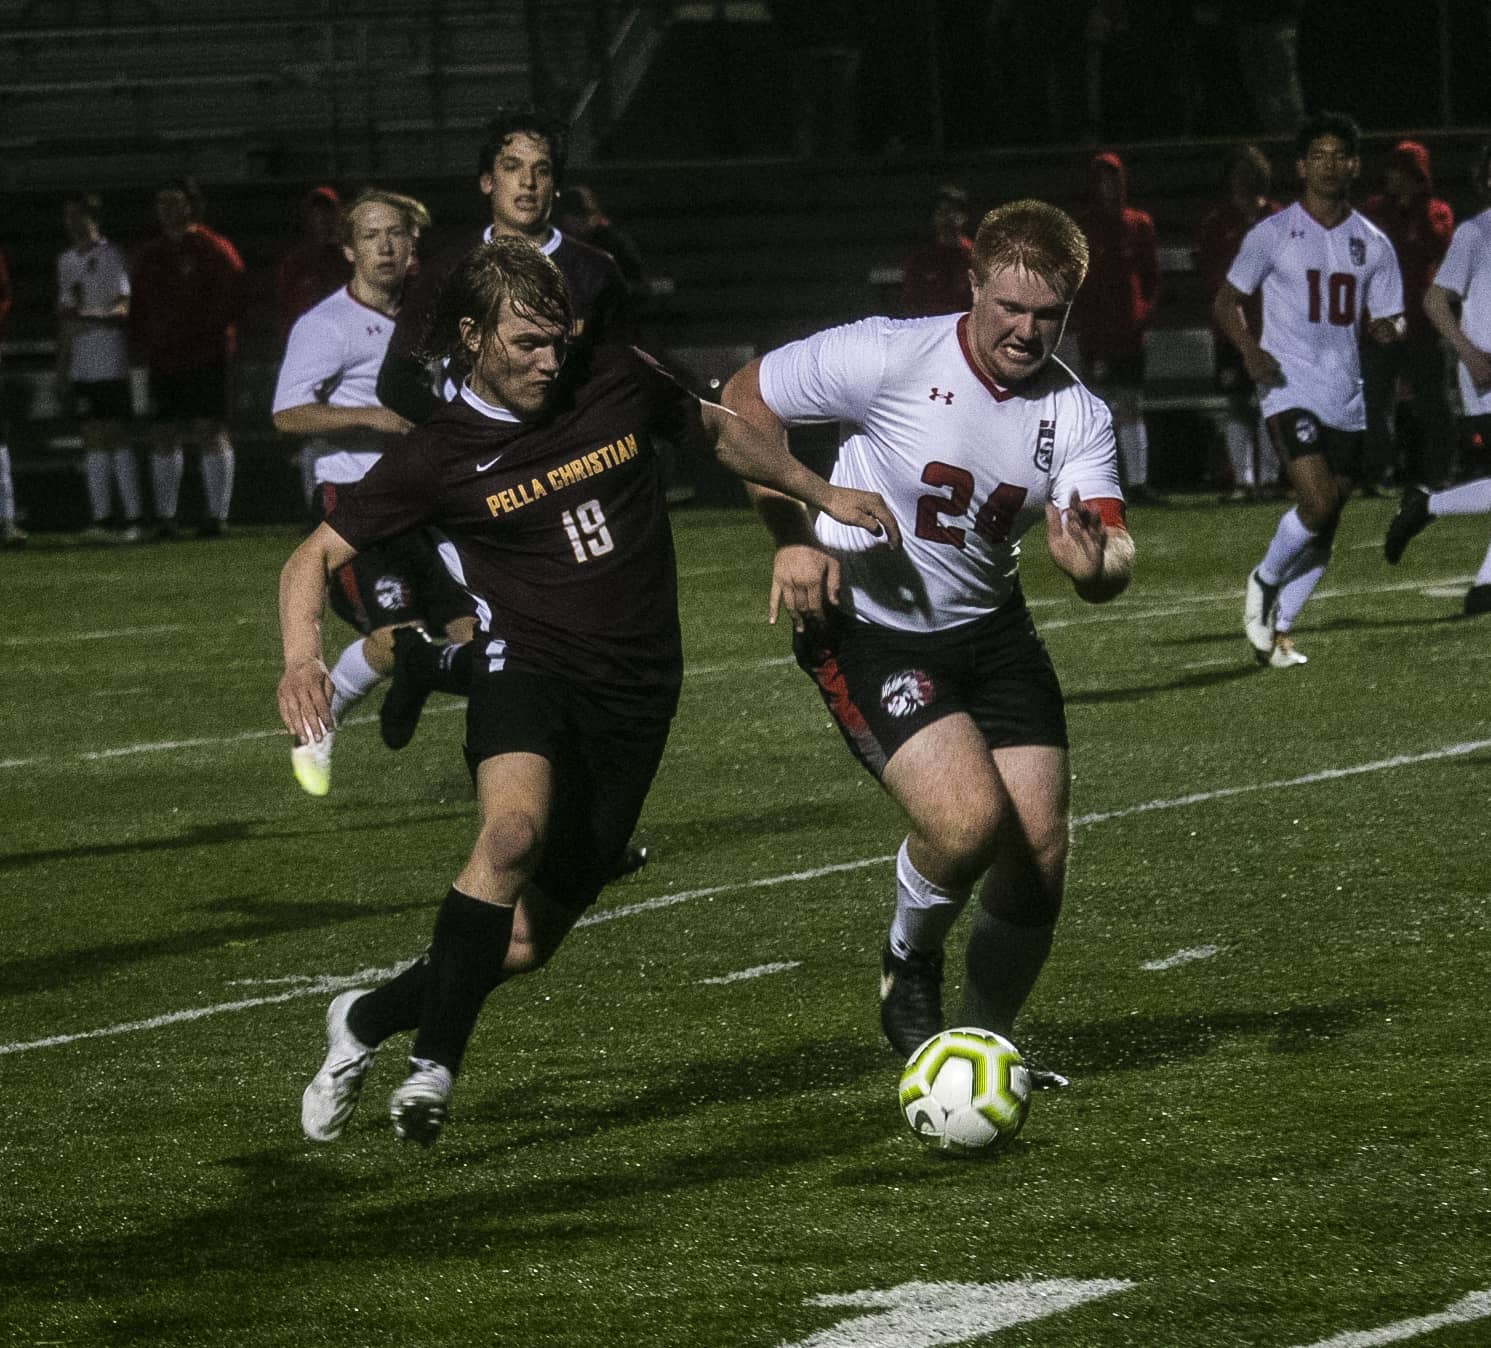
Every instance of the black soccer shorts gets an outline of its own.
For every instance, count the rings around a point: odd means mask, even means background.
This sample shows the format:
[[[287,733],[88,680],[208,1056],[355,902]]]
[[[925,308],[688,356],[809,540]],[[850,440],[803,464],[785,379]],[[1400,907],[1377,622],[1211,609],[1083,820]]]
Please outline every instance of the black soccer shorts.
[[[1311,455],[1323,455],[1333,475],[1355,481],[1361,480],[1364,468],[1366,437],[1365,431],[1347,431],[1326,425],[1314,413],[1304,409],[1291,409],[1268,416],[1265,423],[1280,458],[1290,461]]]
[[[623,719],[572,684],[544,673],[478,670],[468,701],[465,755],[474,780],[481,761],[507,753],[526,752],[546,758],[553,769],[553,797],[542,859],[532,879],[539,889],[569,910],[583,910],[594,902],[627,847],[663,754],[670,724],[667,719],[645,724]]]
[[[415,530],[361,552],[333,574],[328,585],[328,603],[337,616],[364,635],[382,627],[419,622],[438,638],[449,622],[474,613],[473,599],[455,582],[439,559],[434,540],[426,530]],[[335,505],[340,483],[319,483],[311,503],[316,522],[325,520]]]
[[[974,720],[990,749],[1040,744],[1066,749],[1068,742],[1063,697],[1053,665],[1018,588],[1009,601],[993,613],[957,627],[934,633],[905,633],[837,615],[827,624],[810,624],[794,641],[797,662],[812,678],[852,753],[877,780],[894,754],[920,730],[946,716],[964,712]]]
[[[219,358],[207,364],[184,370],[163,371],[153,367],[149,368],[149,387],[154,420],[163,423],[202,421],[226,423],[228,411],[227,374],[226,359]]]

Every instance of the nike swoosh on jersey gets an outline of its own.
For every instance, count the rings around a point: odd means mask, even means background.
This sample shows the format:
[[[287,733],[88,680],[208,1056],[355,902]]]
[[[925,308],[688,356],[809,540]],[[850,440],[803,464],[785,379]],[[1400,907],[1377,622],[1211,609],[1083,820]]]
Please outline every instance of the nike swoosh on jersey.
[[[480,463],[475,466],[478,473],[485,472],[499,462],[501,455],[483,464]]]

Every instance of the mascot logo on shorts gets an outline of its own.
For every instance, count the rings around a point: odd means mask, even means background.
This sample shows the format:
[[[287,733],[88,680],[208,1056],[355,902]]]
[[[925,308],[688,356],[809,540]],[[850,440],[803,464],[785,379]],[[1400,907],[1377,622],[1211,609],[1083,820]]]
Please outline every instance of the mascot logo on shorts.
[[[933,681],[922,671],[913,669],[899,672],[886,679],[881,690],[882,705],[889,714],[898,718],[908,716],[931,701],[934,693]]]
[[[1296,441],[1302,445],[1313,445],[1319,437],[1319,425],[1316,419],[1308,414],[1303,414],[1295,419],[1293,430]]]
[[[381,609],[392,612],[409,606],[411,598],[408,586],[401,577],[394,575],[385,575],[377,579],[374,588],[375,601]]]

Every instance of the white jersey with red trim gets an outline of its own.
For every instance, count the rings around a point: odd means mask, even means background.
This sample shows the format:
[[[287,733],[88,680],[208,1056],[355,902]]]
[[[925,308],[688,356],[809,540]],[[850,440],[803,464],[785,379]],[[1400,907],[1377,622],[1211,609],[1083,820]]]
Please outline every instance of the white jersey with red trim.
[[[58,256],[56,265],[58,313],[71,320],[71,346],[67,377],[76,382],[101,382],[129,379],[130,373],[126,324],[122,317],[104,317],[131,294],[127,262],[122,252],[106,239],[100,238],[68,248]]]
[[[1448,250],[1435,275],[1434,283],[1461,299],[1460,326],[1466,337],[1481,351],[1491,351],[1491,209],[1478,214],[1457,226]],[[1491,390],[1477,390],[1463,363],[1456,362],[1464,416],[1481,416],[1491,414]]]
[[[1326,425],[1349,432],[1366,429],[1358,340],[1362,317],[1391,318],[1404,312],[1400,264],[1386,235],[1353,209],[1333,228],[1327,229],[1298,202],[1258,223],[1246,235],[1226,278],[1243,295],[1263,289],[1263,330],[1259,344],[1280,363],[1285,383],[1262,392],[1259,403],[1265,417],[1293,409],[1307,409]]]
[[[378,407],[377,379],[394,327],[395,319],[358,301],[345,286],[308,310],[293,325],[278,375],[272,407],[274,413],[314,403],[338,407]],[[344,484],[359,481],[399,435],[360,426],[337,434],[312,437],[306,444],[316,452],[315,481]]]
[[[1018,575],[1019,537],[1043,512],[1047,500],[1122,500],[1109,410],[1054,357],[1032,380],[1013,390],[1001,390],[978,369],[967,346],[966,314],[909,320],[872,318],[824,331],[766,354],[760,366],[760,387],[766,405],[786,424],[839,420],[840,442],[832,483],[882,494],[902,528],[901,550],[820,514],[815,526],[819,542],[842,563],[841,608],[864,620],[902,631],[936,631],[967,623],[1001,606],[1012,594]]]

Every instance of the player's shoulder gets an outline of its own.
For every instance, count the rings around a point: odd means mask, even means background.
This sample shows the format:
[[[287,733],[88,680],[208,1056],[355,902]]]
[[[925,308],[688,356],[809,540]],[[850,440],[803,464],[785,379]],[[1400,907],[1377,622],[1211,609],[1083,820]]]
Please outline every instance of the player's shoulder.
[[[577,281],[625,283],[618,264],[610,253],[561,231],[557,231],[560,240],[550,256],[562,273],[573,283]]]
[[[1030,393],[1040,396],[1048,396],[1073,409],[1081,420],[1112,418],[1107,403],[1085,385],[1080,378],[1065,361],[1053,355],[1040,373]]]
[[[1347,223],[1352,232],[1359,231],[1365,235],[1367,241],[1378,247],[1392,248],[1391,240],[1386,232],[1367,215],[1354,208],[1347,217]]]

